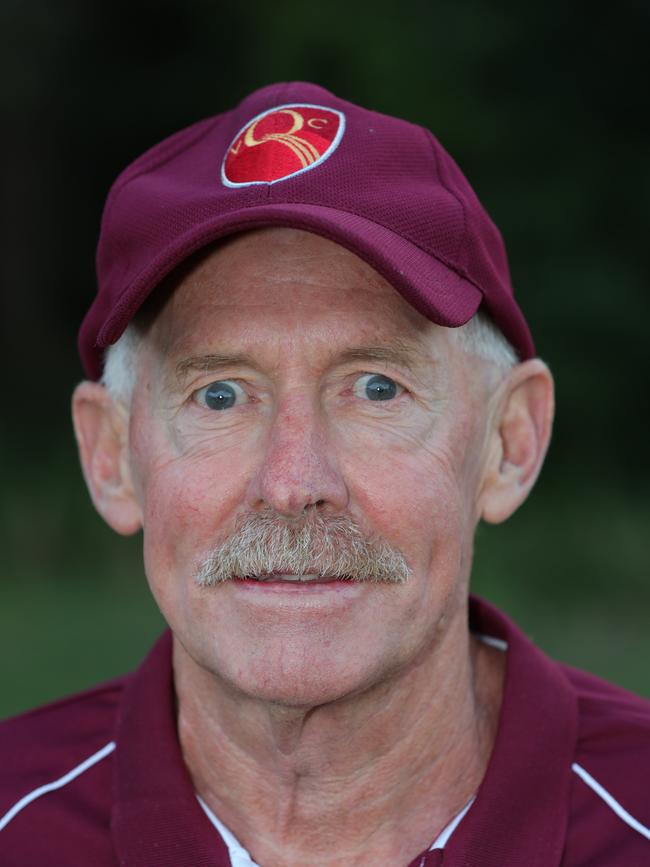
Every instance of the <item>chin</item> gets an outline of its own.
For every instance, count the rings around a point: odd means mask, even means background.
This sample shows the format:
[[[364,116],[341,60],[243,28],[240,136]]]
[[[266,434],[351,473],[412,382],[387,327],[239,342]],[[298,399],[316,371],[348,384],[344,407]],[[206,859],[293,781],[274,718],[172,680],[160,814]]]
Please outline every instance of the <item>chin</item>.
[[[268,682],[262,686],[258,684],[240,684],[239,688],[251,699],[269,704],[298,709],[305,709],[330,704],[344,700],[351,695],[360,691],[359,687],[352,689],[339,683],[312,682],[284,680],[276,683]]]
[[[234,689],[252,699],[288,707],[305,708],[336,702],[363,691],[378,681],[378,672],[351,668],[349,659],[325,659],[314,649],[309,653],[305,653],[293,660],[285,653],[278,665],[269,656],[251,663],[247,668],[239,666],[236,671],[224,672],[222,666],[220,674]]]

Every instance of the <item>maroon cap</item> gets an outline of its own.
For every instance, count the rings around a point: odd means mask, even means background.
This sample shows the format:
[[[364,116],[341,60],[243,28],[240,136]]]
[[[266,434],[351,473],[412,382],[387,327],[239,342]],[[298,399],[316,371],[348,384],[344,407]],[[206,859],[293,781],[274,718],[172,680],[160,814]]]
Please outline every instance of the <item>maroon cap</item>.
[[[265,226],[287,226],[310,231],[339,243],[365,260],[391,283],[409,303],[430,320],[451,328],[467,323],[482,303],[523,360],[534,356],[534,346],[523,315],[514,300],[503,239],[453,160],[428,130],[396,118],[373,112],[340,99],[319,86],[299,82],[272,85],[254,92],[231,111],[206,119],[169,137],[133,162],[115,181],[105,207],[97,255],[98,293],[80,329],[79,350],[88,377],[101,377],[104,349],[117,340],[155,286],[188,256],[213,241],[238,232]]]

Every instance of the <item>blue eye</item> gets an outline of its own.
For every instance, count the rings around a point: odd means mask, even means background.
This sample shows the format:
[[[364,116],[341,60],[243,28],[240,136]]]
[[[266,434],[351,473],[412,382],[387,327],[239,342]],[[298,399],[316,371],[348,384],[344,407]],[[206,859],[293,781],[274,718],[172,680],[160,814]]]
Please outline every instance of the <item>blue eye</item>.
[[[245,394],[239,385],[232,381],[216,381],[204,387],[196,392],[196,399],[210,409],[215,410],[221,410],[228,409],[236,405]]]
[[[379,374],[365,374],[356,381],[353,390],[358,397],[364,397],[372,401],[384,401],[393,399],[397,395],[401,388],[397,383],[387,376]]]

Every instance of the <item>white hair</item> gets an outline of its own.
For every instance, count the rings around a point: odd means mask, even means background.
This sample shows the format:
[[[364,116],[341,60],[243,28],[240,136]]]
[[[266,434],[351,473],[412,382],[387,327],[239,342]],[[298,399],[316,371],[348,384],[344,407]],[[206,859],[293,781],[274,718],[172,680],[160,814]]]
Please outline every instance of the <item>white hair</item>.
[[[452,338],[463,351],[477,356],[486,361],[491,362],[504,371],[508,370],[516,365],[519,361],[517,352],[493,321],[489,314],[480,309],[465,325],[455,328],[449,329]]]
[[[142,330],[132,321],[115,344],[108,347],[104,356],[104,366],[101,381],[113,398],[126,404],[130,403],[134,388],[137,375],[138,356],[143,337]]]
[[[464,351],[492,363],[505,372],[514,366],[518,360],[517,353],[488,315],[481,310],[464,325],[449,330],[455,343]],[[103,375],[101,380],[113,398],[127,404],[131,399],[137,375],[138,354],[143,340],[143,333],[136,323],[131,322],[118,341],[107,349],[105,354]]]

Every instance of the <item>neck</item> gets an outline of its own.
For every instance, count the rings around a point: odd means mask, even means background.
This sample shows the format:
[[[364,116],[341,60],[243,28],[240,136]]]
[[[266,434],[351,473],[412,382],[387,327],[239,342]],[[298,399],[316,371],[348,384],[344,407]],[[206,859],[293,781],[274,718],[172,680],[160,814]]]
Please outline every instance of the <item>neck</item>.
[[[177,641],[174,648],[174,673],[179,706],[179,735],[184,757],[198,794],[263,867],[311,864],[325,865],[408,864],[418,853],[429,847],[437,834],[474,795],[485,772],[494,741],[501,695],[504,654],[469,638],[466,617],[460,617],[413,665],[363,692],[312,708],[285,707],[245,696],[194,663]]]

